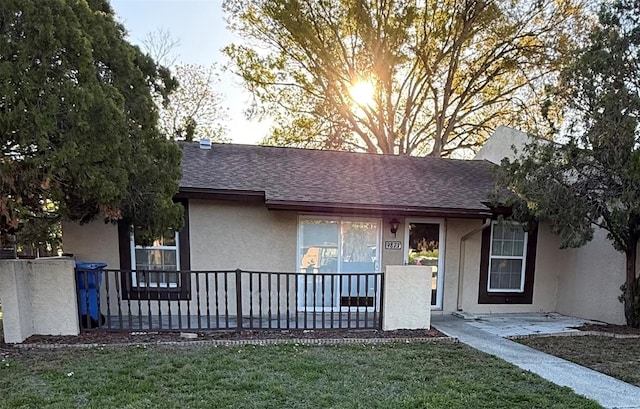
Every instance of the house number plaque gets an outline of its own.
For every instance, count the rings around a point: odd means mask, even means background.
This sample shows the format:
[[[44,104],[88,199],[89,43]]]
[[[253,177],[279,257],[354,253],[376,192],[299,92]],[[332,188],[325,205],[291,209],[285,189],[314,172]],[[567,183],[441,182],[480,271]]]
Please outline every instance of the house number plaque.
[[[385,247],[383,248],[390,250],[401,250],[402,248],[402,242],[400,241],[385,241],[384,243]]]

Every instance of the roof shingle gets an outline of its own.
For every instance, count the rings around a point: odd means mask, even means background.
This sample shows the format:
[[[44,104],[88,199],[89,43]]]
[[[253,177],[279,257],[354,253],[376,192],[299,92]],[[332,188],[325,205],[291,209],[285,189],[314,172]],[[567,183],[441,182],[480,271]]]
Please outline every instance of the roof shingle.
[[[181,189],[222,190],[264,192],[266,203],[293,202],[312,204],[345,205],[391,209],[413,208],[432,209],[455,209],[487,212],[488,208],[484,205],[494,188],[491,163],[484,161],[459,160],[443,158],[384,155],[233,144],[212,144],[212,150],[201,150],[197,143],[184,143],[183,149]]]

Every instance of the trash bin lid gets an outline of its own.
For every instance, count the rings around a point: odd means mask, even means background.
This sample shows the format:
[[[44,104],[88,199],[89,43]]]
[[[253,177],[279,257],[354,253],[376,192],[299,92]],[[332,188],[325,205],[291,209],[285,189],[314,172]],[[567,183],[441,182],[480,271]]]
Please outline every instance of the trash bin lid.
[[[105,268],[107,265],[107,263],[101,262],[83,262],[77,261],[76,264],[76,268],[82,270],[99,270]]]

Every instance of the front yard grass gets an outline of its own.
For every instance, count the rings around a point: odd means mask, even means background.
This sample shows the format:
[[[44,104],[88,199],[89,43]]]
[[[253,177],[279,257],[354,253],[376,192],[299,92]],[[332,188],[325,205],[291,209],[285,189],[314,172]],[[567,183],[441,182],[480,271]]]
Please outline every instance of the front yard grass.
[[[86,349],[22,350],[7,348],[0,351],[9,354],[0,367],[0,408],[340,408],[599,408],[597,404],[496,358],[459,344],[418,343],[412,344],[309,346],[293,345],[206,347],[111,347]]]
[[[595,370],[640,387],[640,339],[634,338],[626,339],[601,336],[566,336],[564,337],[537,337],[518,340],[518,342],[547,353]]]

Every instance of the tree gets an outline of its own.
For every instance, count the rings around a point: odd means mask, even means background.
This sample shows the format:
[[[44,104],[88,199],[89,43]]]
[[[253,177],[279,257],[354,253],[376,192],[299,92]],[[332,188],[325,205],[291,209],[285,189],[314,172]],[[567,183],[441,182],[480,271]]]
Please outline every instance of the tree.
[[[160,26],[157,30],[147,33],[141,41],[144,50],[159,64],[169,67],[174,65],[179,56],[176,51],[176,50],[181,44],[179,39],[174,37],[168,29]]]
[[[143,48],[154,60],[166,66],[173,68],[173,74],[179,85],[171,93],[168,100],[161,95],[156,95],[156,102],[159,112],[159,124],[162,131],[172,139],[191,141],[195,139],[205,138],[220,142],[227,142],[225,136],[227,129],[223,122],[226,117],[227,110],[222,106],[222,95],[215,90],[219,83],[219,69],[215,63],[208,67],[198,64],[176,64],[179,55],[174,51],[180,44],[180,40],[171,35],[170,31],[164,28],[160,28],[148,33],[142,41]]]
[[[563,75],[560,89],[568,90],[559,103],[565,103],[574,119],[563,136],[567,143],[561,144],[536,142],[525,147],[522,158],[512,161],[504,161],[498,173],[499,185],[511,189],[516,195],[509,200],[514,206],[514,217],[523,220],[533,217],[549,222],[553,232],[559,235],[563,247],[579,247],[592,239],[595,227],[604,229],[615,249],[626,255],[626,279],[622,288],[625,316],[628,326],[640,328],[640,283],[636,275],[637,248],[640,237],[640,24],[640,4],[631,0],[617,0],[602,5],[599,14],[599,22],[590,35],[588,43]]]
[[[224,123],[226,111],[222,106],[222,96],[215,89],[219,81],[217,66],[214,64],[209,67],[195,64],[179,64],[174,67],[174,74],[179,84],[176,90],[170,94],[168,103],[164,104],[158,98],[159,118],[159,127],[172,139],[191,141],[195,139],[205,138],[221,142],[227,141],[224,135],[228,131]]]
[[[256,98],[251,114],[272,116],[276,125],[268,142],[277,144],[320,147],[392,154],[415,154],[448,155],[456,149],[473,148],[481,144],[497,125],[507,123],[536,127],[532,101],[537,101],[544,86],[554,82],[566,56],[581,35],[582,10],[577,0],[546,2],[531,0],[438,0],[416,1],[382,0],[226,0],[224,4],[230,27],[243,37],[244,42],[224,48],[233,67]]]
[[[157,127],[157,111],[151,93],[166,96],[176,85],[169,72],[124,39],[126,29],[114,20],[113,12],[107,0],[5,0],[0,3],[0,158],[0,236],[4,242],[9,235],[25,231],[38,224],[45,224],[38,229],[49,230],[63,219],[85,223],[100,217],[113,222],[120,221],[133,225],[142,239],[149,239],[182,224],[182,207],[171,200],[178,188],[181,152],[177,145],[167,140]]]

